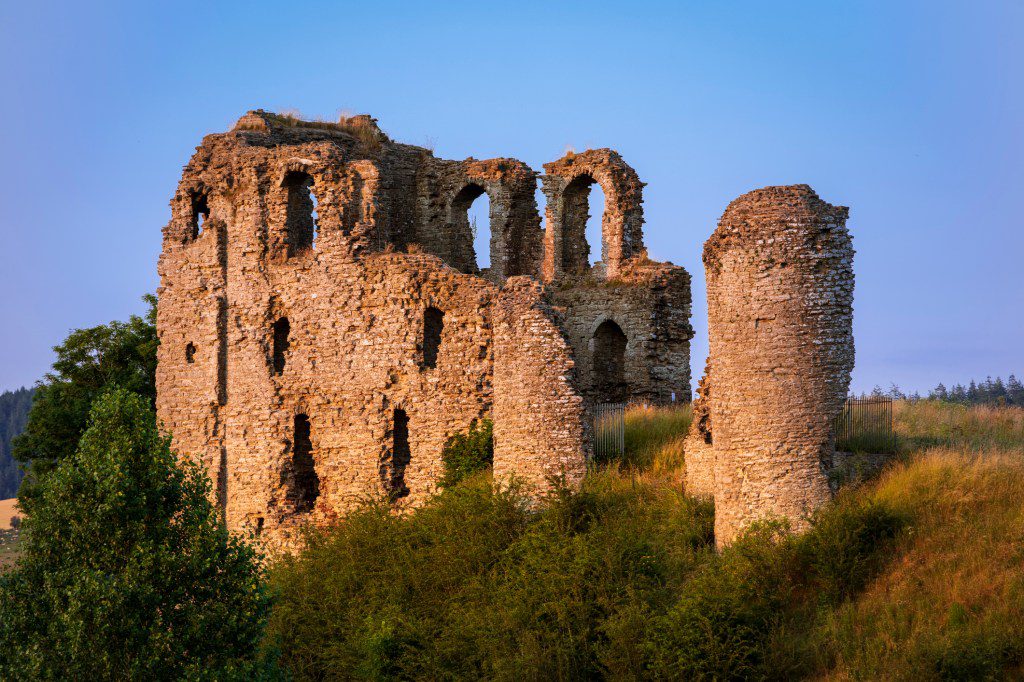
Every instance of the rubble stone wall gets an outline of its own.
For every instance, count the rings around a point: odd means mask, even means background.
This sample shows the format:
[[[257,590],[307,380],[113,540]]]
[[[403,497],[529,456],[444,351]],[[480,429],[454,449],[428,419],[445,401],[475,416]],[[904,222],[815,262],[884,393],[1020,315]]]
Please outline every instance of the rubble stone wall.
[[[712,482],[716,512],[716,542],[727,545],[748,523],[762,517],[783,517],[796,529],[805,528],[808,515],[831,496],[826,474],[834,448],[832,424],[847,394],[854,357],[852,329],[853,249],[845,224],[849,209],[826,204],[806,185],[758,189],[732,201],[703,251],[708,291],[710,352],[705,386],[710,389],[709,400],[698,407],[709,410],[704,435],[710,435],[713,457],[688,458],[688,480],[698,490]],[[690,441],[697,437],[700,426],[697,419]]]
[[[611,279],[617,277],[625,262],[643,252],[643,238],[642,183],[636,173],[614,150],[596,149],[577,154],[570,152],[561,159],[544,165],[543,190],[547,200],[544,257],[542,276],[546,282],[581,276],[589,270],[588,256],[593,245],[587,245],[585,235],[591,185],[599,184],[605,196],[605,208],[602,220],[601,260],[604,277]]]
[[[249,112],[227,133],[207,136],[186,167],[174,199],[159,266],[157,410],[178,451],[206,463],[231,528],[255,527],[272,546],[294,547],[303,523],[327,523],[366,499],[385,497],[398,506],[420,503],[434,492],[446,439],[485,416],[495,419],[495,472],[544,486],[553,474],[578,482],[590,451],[588,389],[576,363],[588,363],[586,330],[601,316],[621,320],[631,379],[639,394],[667,394],[688,382],[689,278],[683,269],[639,259],[639,182],[614,152],[599,149],[589,170],[631,202],[612,204],[610,222],[624,235],[615,251],[622,281],[600,292],[563,286],[561,299],[538,282],[547,255],[534,196],[537,174],[516,159],[445,161],[424,149],[390,141],[367,115],[332,123],[308,122],[264,112]],[[483,191],[491,198],[491,268],[478,269],[464,208]]]
[[[661,402],[690,400],[690,341],[694,333],[690,324],[691,308],[690,278],[684,269],[637,258],[625,263],[617,279],[612,282],[590,278],[575,281],[570,285],[552,286],[549,295],[552,301],[566,309],[564,326],[579,366],[580,386],[593,403],[606,403],[645,400]],[[607,361],[601,362],[600,332],[603,325],[613,324],[625,334],[624,365],[620,381],[605,382],[609,374]]]
[[[561,328],[562,318],[545,299],[543,287],[533,278],[518,277],[510,280],[500,293],[494,307],[495,347],[494,388],[494,475],[497,480],[517,479],[536,489],[544,489],[554,477],[574,486],[581,480],[592,453],[591,428],[583,396],[579,390],[573,351]]]

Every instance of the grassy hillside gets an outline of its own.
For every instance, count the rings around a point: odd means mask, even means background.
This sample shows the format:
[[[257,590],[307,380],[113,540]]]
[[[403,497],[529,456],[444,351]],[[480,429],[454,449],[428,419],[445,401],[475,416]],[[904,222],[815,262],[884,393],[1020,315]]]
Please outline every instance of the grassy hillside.
[[[687,679],[990,679],[1024,671],[1024,543],[1024,411],[920,403],[898,405],[896,421],[903,449],[897,461],[875,479],[849,488],[815,518],[811,532],[795,538],[780,524],[764,523],[720,555],[712,549],[712,504],[682,495],[682,439],[689,415],[659,410],[634,411],[628,416],[627,456],[593,470],[580,493],[561,489],[533,511],[518,490],[495,490],[484,475],[448,491],[415,513],[396,517],[371,504],[330,531],[316,535],[306,553],[276,565],[273,578],[282,596],[273,618],[272,633],[297,679],[491,678],[496,679]]]

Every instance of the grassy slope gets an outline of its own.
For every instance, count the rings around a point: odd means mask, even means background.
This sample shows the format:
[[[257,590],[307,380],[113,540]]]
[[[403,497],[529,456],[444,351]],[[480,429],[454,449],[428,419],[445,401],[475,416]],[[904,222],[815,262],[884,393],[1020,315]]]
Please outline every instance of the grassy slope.
[[[271,627],[296,678],[384,679],[405,677],[523,679],[642,678],[989,679],[1020,672],[1024,649],[1024,410],[959,407],[921,403],[897,406],[896,421],[903,448],[900,459],[875,480],[846,491],[816,519],[813,531],[796,539],[779,526],[765,525],[722,555],[714,553],[711,542],[712,508],[681,494],[682,440],[690,416],[684,411],[642,410],[627,415],[627,454],[622,463],[608,463],[590,473],[581,493],[561,491],[532,512],[517,491],[494,491],[486,477],[478,477],[410,515],[397,517],[371,505],[316,540],[309,551],[276,567],[274,580],[283,594]]]

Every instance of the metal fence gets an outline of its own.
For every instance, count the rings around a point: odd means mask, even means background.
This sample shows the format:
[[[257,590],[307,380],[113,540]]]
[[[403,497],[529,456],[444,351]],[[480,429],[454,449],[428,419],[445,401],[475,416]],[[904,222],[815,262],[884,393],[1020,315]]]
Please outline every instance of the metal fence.
[[[893,428],[893,402],[891,398],[879,397],[875,398],[848,398],[835,421],[836,446],[837,450],[881,453],[892,451],[895,445],[895,438]]]
[[[596,404],[593,409],[593,449],[595,458],[602,459],[624,455],[625,435],[625,411],[626,405],[622,403]]]

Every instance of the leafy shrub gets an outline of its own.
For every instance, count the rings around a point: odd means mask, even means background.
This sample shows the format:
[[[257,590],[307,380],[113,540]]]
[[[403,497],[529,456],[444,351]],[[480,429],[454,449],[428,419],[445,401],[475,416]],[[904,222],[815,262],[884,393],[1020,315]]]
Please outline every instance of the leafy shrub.
[[[611,669],[642,673],[631,653],[638,641],[622,628],[632,614],[663,610],[673,598],[674,589],[707,555],[713,555],[710,505],[685,498],[677,491],[629,482],[601,471],[589,477],[582,491],[559,490],[534,512],[524,490],[493,487],[486,477],[474,476],[443,492],[411,514],[393,515],[383,506],[367,505],[334,528],[314,535],[306,551],[277,565],[272,574],[281,596],[271,621],[272,636],[280,639],[284,662],[297,679],[478,678],[580,679],[598,676]]]
[[[32,496],[21,501],[23,514],[22,553],[14,569],[0,578],[0,676],[4,679],[255,679],[275,672],[259,650],[271,601],[264,584],[260,556],[248,543],[228,534],[218,511],[210,502],[211,483],[197,464],[178,459],[169,447],[169,438],[159,435],[148,399],[120,388],[98,399],[76,454],[65,458],[40,483]]]
[[[793,587],[796,564],[793,542],[784,525],[764,522],[752,527],[721,555],[710,559],[684,587],[677,602],[659,620],[652,648],[655,653],[650,667],[657,677],[668,679],[750,679],[764,676],[771,631],[782,617]]]
[[[452,487],[468,476],[491,467],[493,463],[493,422],[488,418],[472,424],[467,433],[458,433],[449,438],[442,451],[444,470],[438,485],[444,489]]]

